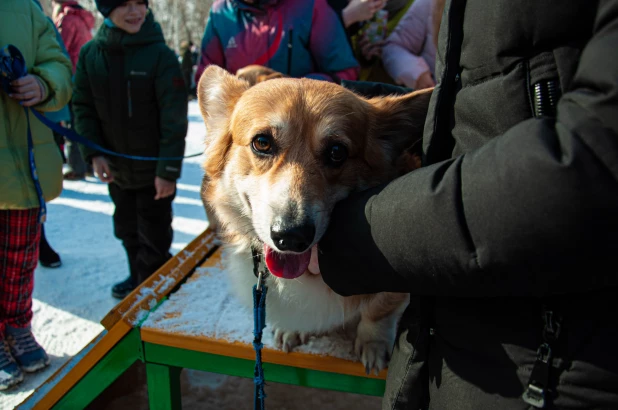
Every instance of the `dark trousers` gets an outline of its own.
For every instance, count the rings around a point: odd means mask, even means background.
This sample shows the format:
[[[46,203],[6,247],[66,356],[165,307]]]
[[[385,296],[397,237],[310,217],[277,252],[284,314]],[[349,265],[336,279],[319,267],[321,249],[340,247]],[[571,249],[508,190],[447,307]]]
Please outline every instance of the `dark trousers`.
[[[79,144],[67,139],[65,144],[67,153],[66,158],[66,162],[71,170],[76,174],[80,175],[84,175],[88,171],[92,171],[92,166],[86,163],[79,147]],[[70,102],[69,106],[71,118],[70,124],[66,124],[68,128],[74,129],[74,118],[72,106]]]
[[[66,150],[68,151],[68,155],[66,160],[68,164],[70,169],[76,174],[80,175],[84,175],[89,169],[88,165],[83,158],[82,154],[77,143],[76,143],[67,139],[66,144]]]
[[[131,277],[134,282],[135,286],[139,285],[171,258],[169,251],[173,239],[172,220],[172,204],[175,194],[164,199],[154,200],[156,192],[154,186],[138,189],[123,189],[114,183],[109,183],[109,193],[116,207],[113,217],[115,236],[121,240],[127,254]]]

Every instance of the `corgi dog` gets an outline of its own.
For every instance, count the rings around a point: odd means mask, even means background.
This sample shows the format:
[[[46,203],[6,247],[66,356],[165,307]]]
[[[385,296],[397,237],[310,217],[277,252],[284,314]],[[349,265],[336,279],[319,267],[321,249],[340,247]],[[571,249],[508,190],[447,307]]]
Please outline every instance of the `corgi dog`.
[[[324,334],[343,327],[356,327],[355,350],[368,373],[385,369],[396,337],[396,324],[408,300],[408,294],[388,293],[343,297],[333,292],[319,275],[309,272],[311,256],[329,223],[329,217],[335,204],[350,194],[394,179],[400,172],[402,153],[422,137],[431,89],[398,96],[366,99],[334,83],[307,79],[280,78],[258,83],[254,86],[216,66],[209,66],[201,77],[198,87],[198,101],[207,129],[202,195],[209,214],[214,213],[221,238],[225,244],[224,262],[235,293],[248,306],[252,306],[252,288],[256,281],[253,271],[252,248],[261,252],[270,271],[265,282],[268,288],[266,317],[277,346],[287,352],[315,335]]]

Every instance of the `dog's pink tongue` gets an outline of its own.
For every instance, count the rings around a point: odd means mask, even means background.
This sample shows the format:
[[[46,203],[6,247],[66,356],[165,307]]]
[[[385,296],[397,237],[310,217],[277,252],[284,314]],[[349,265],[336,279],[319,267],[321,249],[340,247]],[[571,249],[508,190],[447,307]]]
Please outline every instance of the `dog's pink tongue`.
[[[264,252],[266,265],[272,274],[278,277],[288,279],[293,279],[302,276],[308,268],[311,256],[311,249],[301,254],[282,254],[275,251],[265,244],[264,245]]]

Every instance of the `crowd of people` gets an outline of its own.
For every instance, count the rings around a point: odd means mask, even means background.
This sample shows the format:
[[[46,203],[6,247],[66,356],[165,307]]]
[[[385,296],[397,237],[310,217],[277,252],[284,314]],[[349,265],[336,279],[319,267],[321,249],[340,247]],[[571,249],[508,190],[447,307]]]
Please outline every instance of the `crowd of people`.
[[[618,124],[614,118],[618,105],[618,0],[601,0],[592,4],[569,2],[557,9],[550,1],[469,0],[464,2],[437,0],[214,0],[199,47],[187,38],[176,53],[169,48],[147,0],[95,0],[104,22],[93,35],[95,17],[74,0],[52,0],[53,14],[47,18],[37,0],[3,0],[0,4],[0,48],[2,89],[0,98],[0,391],[19,384],[27,373],[47,367],[49,358],[31,331],[33,278],[37,261],[49,268],[61,267],[61,258],[44,237],[45,203],[60,195],[63,180],[80,180],[91,174],[107,184],[114,206],[113,227],[126,252],[130,276],[112,287],[112,296],[122,300],[170,258],[172,207],[181,171],[188,123],[187,106],[206,67],[215,64],[234,74],[249,66],[261,66],[281,76],[336,82],[369,96],[435,87],[425,126],[422,168],[381,187],[356,194],[337,205],[330,228],[319,243],[319,268],[328,286],[345,295],[391,291],[411,293],[412,300],[402,319],[388,378],[383,408],[513,408],[532,407],[609,408],[618,406],[618,358],[610,352],[618,341],[618,325],[612,316],[618,275],[611,269],[618,230]],[[89,143],[79,144],[63,137],[62,128],[51,130],[30,113],[43,112],[50,121],[83,136]]]

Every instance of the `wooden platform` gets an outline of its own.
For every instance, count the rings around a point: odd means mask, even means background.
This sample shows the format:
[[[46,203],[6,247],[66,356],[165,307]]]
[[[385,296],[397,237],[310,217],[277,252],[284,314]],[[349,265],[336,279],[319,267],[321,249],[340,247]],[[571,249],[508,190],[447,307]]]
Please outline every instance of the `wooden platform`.
[[[199,319],[193,310],[189,315],[186,308],[191,298],[191,291],[183,292],[183,287],[157,308],[141,326],[141,339],[145,342],[182,349],[250,360],[255,360],[255,353],[251,343],[252,339],[253,322],[252,311],[243,306],[231,294],[212,294],[226,288],[227,280],[221,261],[221,251],[216,251],[191,277],[185,286],[193,284],[193,293],[203,293],[204,303],[213,304],[223,307],[217,311],[218,320],[211,318],[200,328]],[[366,377],[363,366],[354,358],[352,341],[337,337],[325,336],[317,340],[310,340],[308,346],[298,348],[298,352],[286,353],[274,347],[267,327],[265,331],[263,357],[264,362],[315,370]],[[225,327],[223,333],[216,331],[217,323],[227,322],[234,321],[234,329],[243,336],[225,334]],[[246,312],[246,316],[239,318],[237,313],[232,317],[226,317],[226,311]],[[369,378],[385,379],[386,373],[384,370],[380,375]],[[324,352],[322,346],[330,346],[329,352]],[[340,357],[333,357],[333,352],[338,352]],[[180,327],[184,322],[192,326]]]
[[[242,306],[225,289],[226,283],[220,253],[213,233],[207,230],[114,308],[102,321],[106,329],[88,346],[21,404],[17,409],[82,409],[137,360],[146,363],[150,409],[181,409],[179,374],[182,367],[243,377],[253,377],[255,353],[251,344],[253,326],[252,311]],[[267,381],[379,396],[384,393],[386,370],[377,376],[365,376],[363,365],[353,357],[351,341],[340,338],[315,338],[297,352],[285,353],[274,346],[267,327],[265,331],[263,357],[265,377]],[[222,310],[208,318],[201,320],[198,300],[204,303],[220,303]],[[219,320],[228,321],[228,326],[217,326]],[[229,319],[235,322],[234,331],[230,332]],[[199,290],[216,289],[215,293]]]

